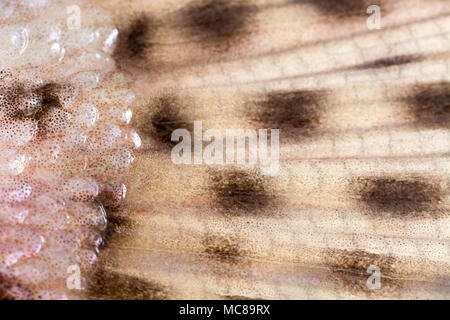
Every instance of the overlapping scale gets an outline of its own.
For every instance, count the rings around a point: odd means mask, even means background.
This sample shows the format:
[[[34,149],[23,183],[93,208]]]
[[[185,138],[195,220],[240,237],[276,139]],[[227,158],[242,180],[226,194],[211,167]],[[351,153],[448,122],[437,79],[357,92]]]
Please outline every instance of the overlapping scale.
[[[18,299],[54,299],[81,298],[85,287],[85,278],[96,258],[107,223],[105,207],[118,207],[127,194],[123,175],[134,159],[132,149],[140,147],[140,139],[136,132],[128,127],[132,114],[130,107],[134,98],[123,75],[117,72],[111,55],[118,32],[107,15],[83,1],[71,1],[70,7],[81,11],[83,18],[79,29],[74,30],[67,22],[68,2],[48,0],[8,1],[0,3],[0,140],[0,297]],[[80,287],[74,289],[66,283],[76,269],[80,270]]]

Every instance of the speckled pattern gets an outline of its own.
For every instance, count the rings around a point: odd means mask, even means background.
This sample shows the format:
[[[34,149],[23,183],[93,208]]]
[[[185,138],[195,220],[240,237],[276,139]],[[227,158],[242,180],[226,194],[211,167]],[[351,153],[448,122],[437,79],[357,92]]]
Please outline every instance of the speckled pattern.
[[[96,259],[107,223],[105,209],[117,207],[126,195],[123,174],[133,160],[132,150],[140,145],[139,135],[128,126],[132,113],[130,107],[134,98],[125,77],[116,71],[111,55],[117,31],[106,14],[82,1],[70,3],[77,4],[90,24],[74,31],[67,27],[65,17],[59,13],[67,7],[62,1],[28,1],[24,4],[14,1],[1,3],[12,10],[7,18],[0,16],[0,66],[0,175],[0,297],[16,299],[53,299],[80,298],[80,290],[73,290],[67,282],[76,269],[80,279],[71,280],[82,290],[86,282],[85,276]],[[22,54],[9,41],[15,33],[28,34],[29,40]]]
[[[0,165],[1,247],[1,295],[8,298],[169,299],[450,299],[449,90],[450,13],[447,0],[143,0],[35,1],[0,2],[1,96]],[[279,171],[269,177],[256,165],[177,165],[171,161],[171,131],[180,128],[193,132],[194,121],[201,121],[204,129],[280,129]],[[67,5],[80,6],[81,29],[66,30]],[[368,5],[381,6],[381,29],[368,30]],[[367,286],[375,269],[380,271],[380,288]],[[82,290],[69,288],[79,265]]]

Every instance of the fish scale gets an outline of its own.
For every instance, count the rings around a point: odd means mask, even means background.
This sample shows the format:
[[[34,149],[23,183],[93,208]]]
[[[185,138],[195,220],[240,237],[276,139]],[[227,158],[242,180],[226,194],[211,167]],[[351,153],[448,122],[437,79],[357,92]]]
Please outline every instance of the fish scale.
[[[114,43],[114,35],[117,31],[108,16],[84,1],[73,2],[83,13],[83,20],[90,21],[89,25],[81,25],[79,30],[71,31],[63,14],[68,4],[62,1],[32,1],[22,3],[8,2],[13,11],[6,21],[0,20],[0,37],[4,40],[0,46],[1,63],[0,104],[0,164],[1,168],[0,199],[0,297],[16,299],[54,299],[83,298],[86,278],[101,246],[107,222],[105,207],[117,207],[125,196],[124,172],[134,159],[132,153],[140,137],[128,126],[132,113],[133,93],[129,90],[126,78],[116,70],[110,56]],[[28,30],[29,39],[24,39],[24,53],[13,52],[7,37],[17,30]],[[56,45],[65,54],[56,57],[51,54]],[[78,277],[73,288],[68,281],[72,274]],[[29,20],[21,21],[24,16]],[[50,28],[49,20],[54,27]]]

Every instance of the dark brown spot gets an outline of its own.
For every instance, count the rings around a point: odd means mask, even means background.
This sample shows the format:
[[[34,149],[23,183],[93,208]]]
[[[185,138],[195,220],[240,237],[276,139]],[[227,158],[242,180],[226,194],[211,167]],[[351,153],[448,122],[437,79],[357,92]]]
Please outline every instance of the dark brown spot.
[[[9,88],[6,92],[5,97],[5,102],[15,108],[10,108],[8,115],[15,119],[23,119],[27,118],[37,120],[39,120],[53,108],[61,108],[61,106],[58,95],[59,85],[55,83],[49,83],[37,88],[31,89],[25,89],[22,85],[18,85],[13,88]]]
[[[188,28],[190,35],[201,39],[206,44],[210,44],[215,47],[219,46],[221,50],[225,50],[231,47],[235,40],[239,40],[250,33],[246,28],[251,17],[255,11],[255,8],[246,4],[242,1],[210,0],[200,0],[192,3],[182,10],[184,25]]]
[[[269,93],[262,99],[248,105],[246,111],[250,120],[256,123],[258,127],[280,129],[284,136],[289,135],[294,135],[311,136],[320,125],[326,102],[326,91],[322,90],[299,90],[297,91],[278,91]]]
[[[18,84],[11,87],[5,88],[2,92],[2,105],[1,103],[2,110],[6,115],[15,119],[23,119],[32,116],[35,112],[35,108],[31,106],[24,101],[25,99],[29,98],[29,91],[24,88],[22,84]],[[38,94],[34,96],[36,104],[40,109],[41,98]]]
[[[12,300],[13,298],[8,292],[12,286],[10,282],[0,274],[0,300]]]
[[[381,0],[305,0],[298,0],[297,2],[301,3],[305,2],[313,4],[323,15],[348,18],[361,16],[359,17],[365,18],[368,16],[366,12],[368,7],[371,5],[376,5],[381,6]]]
[[[389,255],[371,253],[360,250],[352,251],[336,249],[329,249],[324,252],[326,259],[326,266],[330,268],[332,273],[332,277],[337,286],[336,290],[343,290],[348,292],[363,293],[369,297],[373,295],[383,294],[389,292],[393,294],[403,285],[403,281],[395,279],[396,273],[396,259]],[[381,286],[379,290],[371,289],[367,286],[367,281],[370,276],[374,274],[374,269],[368,270],[369,267],[376,268],[380,273],[380,284]]]
[[[107,245],[116,238],[120,238],[127,237],[132,235],[132,231],[134,226],[132,221],[129,218],[112,211],[108,209],[107,214],[107,224],[106,229],[103,234],[103,246]]]
[[[17,299],[15,295],[15,293],[21,292],[20,293],[21,299],[28,300],[32,300],[33,298],[31,292],[21,285],[17,279],[13,279],[0,274],[0,300],[13,300]]]
[[[272,191],[270,191],[268,178],[264,177],[257,171],[247,171],[232,169],[211,171],[210,176],[210,185],[216,196],[218,204],[228,213],[235,214],[241,212],[255,214],[260,214],[263,210],[268,208],[275,201],[275,197]]]
[[[193,131],[193,124],[187,121],[181,114],[180,110],[183,110],[183,104],[177,97],[170,95],[164,95],[155,99],[148,108],[150,114],[146,118],[141,126],[140,132],[155,139],[165,145],[171,147],[179,142],[171,141],[172,132],[177,129],[186,129],[191,132]]]
[[[239,246],[236,239],[231,238],[227,238],[220,236],[209,236],[204,241],[205,249],[205,253],[209,254],[212,258],[217,259],[222,262],[234,263],[237,262],[237,258],[243,254],[240,251]]]
[[[325,256],[327,260],[327,266],[331,268],[335,272],[344,272],[361,275],[367,275],[367,268],[372,265],[377,266],[386,275],[392,275],[394,271],[393,266],[395,259],[391,256],[376,254],[358,250],[356,251],[341,250],[335,249],[331,249],[326,252]]]
[[[97,200],[109,211],[118,211],[121,205],[124,198],[124,192],[123,185],[119,184],[104,184],[102,190],[98,196],[97,195]]]
[[[112,271],[99,268],[89,279],[87,286],[87,296],[91,299],[129,300],[159,300],[167,298],[167,294],[163,286],[158,284],[141,279],[137,277],[127,275]]]
[[[2,106],[8,116],[16,120],[23,120],[28,119],[35,120],[38,125],[37,137],[43,137],[56,133],[66,123],[68,114],[63,110],[60,98],[68,98],[67,93],[66,96],[61,92],[62,88],[67,89],[68,86],[64,87],[56,83],[48,83],[36,88],[26,89],[20,84],[6,90],[3,96]]]
[[[149,54],[154,46],[153,40],[158,30],[159,23],[154,18],[144,14],[140,15],[140,16],[133,18],[129,24],[119,30],[119,34],[116,47],[113,56],[121,68],[135,64]]]
[[[415,62],[421,61],[422,57],[418,55],[399,55],[401,56],[397,56],[379,59],[372,61],[367,62],[360,65],[355,66],[353,69],[361,69],[382,68],[387,68],[389,67],[403,65]]]
[[[429,212],[435,216],[440,213],[438,206],[442,199],[444,192],[438,183],[430,183],[419,177],[400,179],[385,177],[370,177],[368,178],[358,178],[352,184],[352,188],[356,193],[360,201],[367,206],[371,213],[377,216],[384,213],[389,213],[400,217]]]
[[[436,124],[439,126],[448,128],[450,123],[450,84],[447,82],[438,82],[440,83],[423,84],[417,85],[412,88],[412,95],[406,98],[406,103],[413,116],[418,123],[422,125],[432,125]]]
[[[34,119],[38,120],[38,136],[43,137],[49,134],[55,134],[58,126],[56,124],[56,129],[53,124],[61,123],[65,120],[62,118],[58,118],[55,113],[51,114],[54,108],[58,109],[62,108],[58,94],[61,86],[55,83],[48,83],[34,91],[42,97],[42,106],[34,115]]]
[[[59,99],[58,94],[57,94],[61,87],[61,86],[55,83],[48,83],[36,89],[35,92],[42,96],[42,103],[46,108],[55,107],[61,107],[61,105]]]

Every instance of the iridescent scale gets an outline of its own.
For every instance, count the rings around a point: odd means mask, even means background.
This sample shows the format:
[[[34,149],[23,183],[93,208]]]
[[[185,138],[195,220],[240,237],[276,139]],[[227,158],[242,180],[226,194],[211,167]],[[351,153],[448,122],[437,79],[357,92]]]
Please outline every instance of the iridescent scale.
[[[118,32],[107,15],[82,1],[71,1],[70,5],[61,1],[3,1],[0,5],[0,250],[0,295],[7,298],[24,299],[61,299],[82,297],[85,276],[96,259],[107,222],[105,207],[118,207],[126,192],[124,173],[133,160],[132,150],[140,146],[139,136],[129,126],[132,113],[130,107],[134,98],[123,75],[117,72],[111,55]],[[82,287],[72,288],[67,279],[80,274]]]

